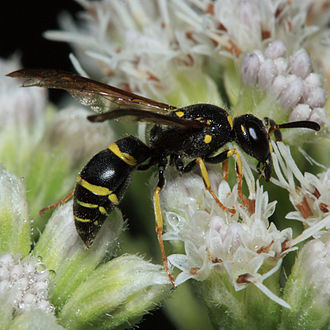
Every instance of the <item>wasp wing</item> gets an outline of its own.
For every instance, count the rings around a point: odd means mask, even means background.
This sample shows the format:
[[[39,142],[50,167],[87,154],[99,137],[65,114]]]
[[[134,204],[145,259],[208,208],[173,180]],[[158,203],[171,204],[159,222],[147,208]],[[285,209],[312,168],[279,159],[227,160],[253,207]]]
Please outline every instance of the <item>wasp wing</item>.
[[[188,129],[201,129],[206,126],[204,123],[196,120],[186,119],[157,113],[143,110],[139,109],[122,109],[119,111],[111,111],[101,114],[91,115],[87,117],[89,121],[96,122],[102,122],[108,120],[116,119],[122,117],[129,117],[130,119],[135,121],[151,123],[161,125],[174,126],[183,128]]]
[[[67,72],[58,70],[38,69],[22,69],[8,74],[7,76],[23,79],[22,87],[36,86],[48,88],[61,89],[66,90],[82,104],[88,106],[93,110],[100,113],[111,110],[120,110],[121,107],[140,109],[147,111],[155,112],[164,115],[176,108],[167,104],[155,101],[115,87]]]

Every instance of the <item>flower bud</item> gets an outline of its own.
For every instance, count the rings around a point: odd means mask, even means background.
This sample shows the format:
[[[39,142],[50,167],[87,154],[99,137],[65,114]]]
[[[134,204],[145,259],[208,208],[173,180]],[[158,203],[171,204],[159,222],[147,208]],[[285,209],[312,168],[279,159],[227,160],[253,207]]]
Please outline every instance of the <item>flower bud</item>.
[[[291,109],[292,108],[298,103],[301,98],[303,94],[303,82],[301,78],[294,75],[290,75],[288,76],[287,77],[287,85],[285,89],[282,92],[280,96],[280,102],[283,108],[287,109]]]
[[[261,62],[260,68],[258,74],[258,85],[261,90],[265,90],[270,87],[277,73],[276,67],[273,60],[271,59],[266,59],[262,64]]]
[[[253,86],[257,83],[257,79],[260,66],[260,62],[258,56],[254,53],[245,56],[242,63],[241,67],[241,71],[242,79],[243,83],[248,86]]]
[[[124,255],[98,267],[72,294],[60,313],[59,317],[65,328],[75,329],[84,328],[87,324],[91,327],[106,329],[121,327],[122,328],[132,327],[131,322],[135,321],[164,298],[167,297],[170,289],[168,277],[161,266],[152,264],[143,260],[139,257],[131,255]],[[104,317],[109,314],[111,317]]]
[[[26,197],[25,188],[21,180],[0,165],[0,246],[0,252],[11,252],[13,255],[18,253],[25,257],[29,252],[31,243],[30,236],[30,221]]]
[[[309,329],[326,329],[329,324],[329,312],[330,290],[329,280],[330,276],[330,262],[329,258],[330,254],[330,239],[329,234],[325,234],[321,239],[315,239],[307,243],[302,249],[299,254],[285,288],[284,297],[290,304],[293,307],[292,310],[283,310],[282,323],[280,328],[287,329],[298,322],[302,328]]]
[[[313,108],[316,107],[322,107],[325,105],[326,101],[326,92],[323,88],[319,87],[318,87],[311,89],[305,101],[308,104]]]
[[[290,59],[291,73],[295,75],[304,79],[310,73],[312,68],[310,56],[308,54],[304,48],[300,49],[292,55]]]
[[[72,213],[72,202],[69,202],[57,209],[49,220],[44,231],[41,236],[33,251],[34,255],[42,257],[43,263],[49,268],[56,272],[55,284],[52,293],[52,298],[57,307],[61,307],[76,288],[94,270],[101,261],[105,258],[106,254],[112,255],[117,246],[117,240],[119,235],[122,230],[122,218],[112,216],[110,221],[104,223],[91,248],[87,249],[84,245],[76,230]]]
[[[267,46],[267,47],[264,54],[265,54],[265,57],[271,59],[277,59],[277,58],[285,56],[287,51],[286,47],[283,42],[282,40],[276,40],[272,42]]]
[[[289,119],[290,122],[303,120],[308,120],[311,114],[312,110],[307,104],[298,104],[291,112],[289,118]]]
[[[318,107],[313,109],[309,119],[310,121],[314,121],[322,125],[324,124],[327,118],[326,112],[327,111],[323,108]]]
[[[281,57],[279,58],[274,59],[274,63],[277,71],[277,75],[287,75],[288,67],[288,62],[285,58]]]
[[[279,96],[286,87],[287,85],[287,80],[285,76],[283,75],[278,75],[274,80],[272,84],[271,90],[274,96],[277,97]]]
[[[52,314],[46,313],[39,309],[31,311],[25,312],[15,318],[13,322],[10,323],[10,327],[7,329],[12,329],[27,330],[36,329],[59,330],[64,330],[64,328],[57,323],[56,317]]]

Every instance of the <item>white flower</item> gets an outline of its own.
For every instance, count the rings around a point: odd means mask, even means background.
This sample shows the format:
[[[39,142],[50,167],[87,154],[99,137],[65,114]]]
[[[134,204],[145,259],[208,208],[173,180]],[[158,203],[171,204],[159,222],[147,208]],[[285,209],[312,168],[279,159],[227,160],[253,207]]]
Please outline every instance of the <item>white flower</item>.
[[[30,90],[19,88],[18,89],[20,82],[5,76],[7,74],[15,70],[19,69],[20,65],[19,57],[13,56],[7,60],[0,57],[0,128],[3,135],[5,130],[16,131],[17,134],[21,136],[26,135],[33,137],[33,141],[37,142],[44,129],[45,124],[43,119],[43,115],[47,100],[47,91],[39,88],[31,88]]]
[[[287,251],[283,250],[284,243],[292,238],[291,228],[279,231],[273,223],[269,223],[268,218],[273,214],[276,202],[268,202],[268,195],[258,183],[255,195],[255,211],[252,215],[246,208],[242,207],[237,192],[237,186],[231,191],[227,182],[223,180],[219,183],[219,178],[213,174],[211,180],[213,188],[218,187],[218,195],[221,202],[228,207],[235,207],[237,211],[235,215],[224,212],[215,202],[211,195],[203,187],[202,179],[195,174],[183,176],[174,180],[169,179],[162,195],[162,205],[164,205],[168,231],[164,235],[164,240],[179,241],[183,243],[185,253],[170,255],[168,259],[170,263],[182,271],[175,280],[178,285],[191,278],[200,281],[207,279],[213,271],[228,275],[232,284],[236,290],[244,289],[249,283],[253,283],[272,299],[284,306],[289,307],[284,301],[274,295],[261,283],[279,269],[282,258]],[[267,273],[260,269],[267,264]]]
[[[141,92],[163,98],[173,87],[175,80],[173,73],[179,67],[188,68],[196,65],[199,60],[188,52],[188,39],[178,31],[174,29],[175,22],[171,20],[169,6],[166,1],[122,1],[119,5],[118,1],[105,0],[100,2],[80,1],[81,5],[85,8],[83,29],[75,25],[69,17],[62,17],[61,24],[65,31],[50,31],[45,34],[49,39],[71,41],[77,50],[79,59],[87,72],[96,71],[106,77],[108,83]],[[93,68],[88,64],[97,62],[101,63],[98,69]]]
[[[317,176],[307,172],[302,173],[297,166],[290,152],[290,148],[280,141],[277,144],[273,143],[274,150],[273,159],[274,171],[277,175],[277,179],[271,177],[271,181],[288,191],[290,200],[296,210],[287,214],[286,218],[301,221],[305,227],[315,227],[317,231],[313,234],[319,235],[320,233],[318,229],[317,229],[320,222],[326,218],[330,211],[330,169],[327,169]],[[295,184],[298,180],[299,185]]]
[[[53,305],[48,300],[51,272],[49,272],[44,264],[35,258],[30,256],[22,259],[18,256],[14,257],[9,253],[5,253],[0,256],[0,296],[8,298],[6,304],[11,304],[12,310],[12,314],[16,316],[24,312],[39,309],[47,313],[54,313],[55,309]]]
[[[197,43],[192,48],[193,51],[205,54],[212,56],[221,54],[225,56],[238,57],[241,53],[250,52],[255,49],[262,49],[264,40],[271,40],[282,39],[297,47],[308,36],[318,29],[313,26],[308,26],[305,24],[307,17],[307,10],[312,4],[312,0],[290,2],[284,1],[273,1],[269,0],[263,1],[218,0],[214,1],[206,0],[201,1],[191,0],[184,1],[176,0],[172,0],[173,6],[176,16],[186,23],[186,30],[190,32],[191,38]]]

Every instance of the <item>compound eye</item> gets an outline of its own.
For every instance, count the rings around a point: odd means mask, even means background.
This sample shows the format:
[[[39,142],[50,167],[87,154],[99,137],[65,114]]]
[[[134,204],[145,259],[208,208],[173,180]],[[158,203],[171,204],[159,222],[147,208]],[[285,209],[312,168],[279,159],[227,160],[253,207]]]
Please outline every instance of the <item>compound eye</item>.
[[[248,132],[250,136],[250,138],[254,140],[258,140],[257,132],[256,131],[254,127],[250,127],[248,130]]]

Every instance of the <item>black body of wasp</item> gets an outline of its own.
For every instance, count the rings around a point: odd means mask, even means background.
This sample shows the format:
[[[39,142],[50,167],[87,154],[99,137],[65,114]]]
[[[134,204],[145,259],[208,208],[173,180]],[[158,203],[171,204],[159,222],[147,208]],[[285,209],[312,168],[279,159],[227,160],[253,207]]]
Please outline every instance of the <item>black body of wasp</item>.
[[[131,172],[140,164],[150,157],[150,149],[139,140],[132,136],[129,136],[109,145],[107,149],[103,150],[94,156],[80,172],[74,192],[73,212],[77,231],[84,242],[88,247],[92,244],[95,237],[104,222],[115,206],[119,204],[131,180]]]
[[[211,194],[220,207],[227,212],[235,213],[235,210],[228,208],[222,204],[212,190],[205,163],[221,163],[236,154],[236,171],[238,179],[238,192],[243,204],[247,202],[242,193],[242,166],[239,153],[233,148],[217,153],[220,148],[233,141],[247,153],[258,160],[257,170],[269,181],[272,169],[272,148],[270,142],[270,136],[273,132],[277,140],[281,139],[280,129],[299,127],[319,130],[320,126],[316,122],[302,121],[278,125],[266,117],[264,122],[249,113],[232,119],[224,109],[210,104],[195,104],[179,109],[169,105],[151,100],[95,81],[63,72],[51,70],[26,70],[14,71],[9,76],[25,79],[23,86],[37,86],[64,89],[68,91],[81,102],[99,110],[111,110],[105,113],[89,116],[88,119],[95,122],[129,116],[136,120],[155,124],[150,132],[150,140],[148,146],[133,136],[123,138],[111,144],[92,158],[83,169],[78,177],[74,193],[73,214],[77,231],[84,242],[89,248],[103,223],[116,205],[121,201],[130,182],[132,170],[146,170],[152,166],[158,166],[158,183],[154,192],[154,204],[156,223],[156,230],[162,254],[165,269],[173,286],[174,280],[168,267],[162,239],[163,222],[160,205],[159,195],[165,183],[164,172],[169,161],[181,172],[189,172],[195,165],[199,166],[205,187]]]

